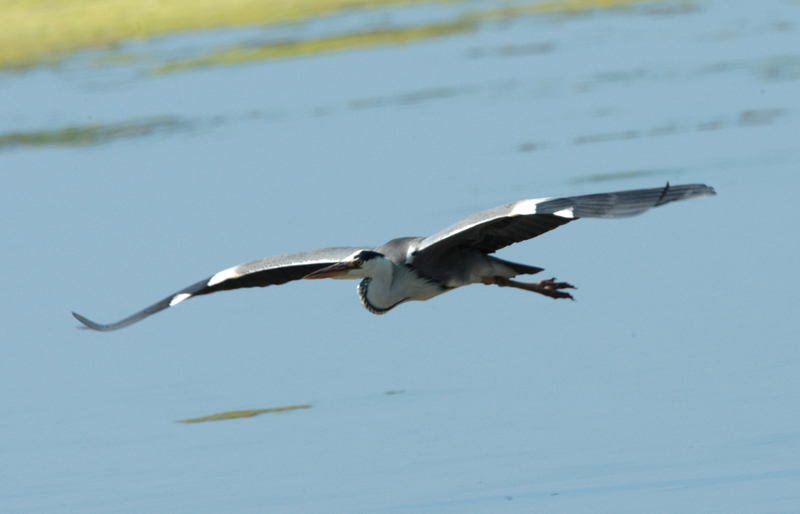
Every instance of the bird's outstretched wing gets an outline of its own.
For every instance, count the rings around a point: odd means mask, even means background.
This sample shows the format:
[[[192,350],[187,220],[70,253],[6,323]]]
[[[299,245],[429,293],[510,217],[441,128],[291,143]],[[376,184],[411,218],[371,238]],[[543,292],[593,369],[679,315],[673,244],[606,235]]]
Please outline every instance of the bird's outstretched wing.
[[[558,198],[545,198],[518,201],[474,214],[455,224],[422,240],[415,255],[434,254],[456,246],[472,247],[487,253],[491,253],[509,245],[535,237],[581,217],[614,218],[633,216],[658,206],[671,202],[716,194],[713,188],[702,184],[672,186],[667,183],[666,187]]]
[[[112,324],[98,324],[74,312],[73,316],[87,327],[99,331],[112,331],[126,327],[162,310],[175,305],[193,296],[202,295],[224,290],[252,287],[263,287],[282,284],[301,279],[312,272],[343,260],[350,255],[366,248],[358,247],[334,247],[310,251],[276,256],[246,263],[224,270],[206,279],[196,283],[124,319]]]

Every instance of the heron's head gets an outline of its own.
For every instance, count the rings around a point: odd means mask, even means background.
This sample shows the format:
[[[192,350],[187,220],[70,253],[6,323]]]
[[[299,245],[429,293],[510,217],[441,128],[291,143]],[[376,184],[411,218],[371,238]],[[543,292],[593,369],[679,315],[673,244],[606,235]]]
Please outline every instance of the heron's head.
[[[360,250],[341,262],[333,264],[311,273],[303,277],[306,279],[319,279],[323,278],[344,279],[354,279],[373,278],[385,271],[391,269],[392,263],[386,256],[380,253],[368,250]]]

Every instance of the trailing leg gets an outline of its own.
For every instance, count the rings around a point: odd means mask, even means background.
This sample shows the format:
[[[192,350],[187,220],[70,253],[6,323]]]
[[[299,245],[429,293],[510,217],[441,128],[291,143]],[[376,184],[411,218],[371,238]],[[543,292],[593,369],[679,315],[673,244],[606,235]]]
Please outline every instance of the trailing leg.
[[[494,277],[493,282],[489,281],[483,282],[489,284],[493,283],[501,287],[513,287],[538,293],[555,299],[564,298],[574,299],[571,294],[561,291],[563,289],[576,289],[571,284],[564,282],[556,282],[554,278],[540,281],[536,283],[519,282],[503,277]]]

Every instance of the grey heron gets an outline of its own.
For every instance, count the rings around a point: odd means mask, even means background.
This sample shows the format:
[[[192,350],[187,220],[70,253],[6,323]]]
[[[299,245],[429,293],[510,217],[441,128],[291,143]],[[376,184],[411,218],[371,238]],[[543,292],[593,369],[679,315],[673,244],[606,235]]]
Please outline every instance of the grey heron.
[[[334,247],[271,257],[246,263],[221,271],[174,294],[116,323],[99,324],[73,312],[74,317],[87,327],[101,332],[123,328],[192,297],[232,289],[278,285],[300,279],[361,279],[357,291],[362,304],[370,313],[383,314],[408,301],[424,301],[456,288],[477,283],[524,289],[557,299],[573,297],[564,289],[575,288],[570,284],[549,279],[533,283],[513,281],[515,276],[542,272],[542,268],[506,261],[491,255],[499,249],[537,236],[582,217],[613,218],[633,216],[670,202],[715,195],[714,188],[701,184],[671,186],[668,182],[665,187],[568,197],[521,200],[474,214],[428,237],[406,237],[392,240],[379,247]]]

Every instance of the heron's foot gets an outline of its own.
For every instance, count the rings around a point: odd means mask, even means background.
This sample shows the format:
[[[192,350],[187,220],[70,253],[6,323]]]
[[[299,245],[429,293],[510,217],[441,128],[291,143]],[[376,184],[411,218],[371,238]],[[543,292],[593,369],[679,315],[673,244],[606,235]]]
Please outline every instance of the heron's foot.
[[[544,280],[534,283],[520,282],[500,277],[496,277],[495,282],[498,286],[505,287],[514,287],[538,293],[555,299],[562,298],[574,299],[571,294],[560,290],[564,289],[575,289],[574,285],[564,282],[556,282],[555,278]]]

